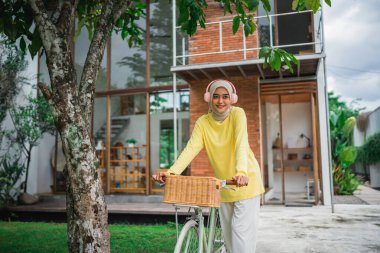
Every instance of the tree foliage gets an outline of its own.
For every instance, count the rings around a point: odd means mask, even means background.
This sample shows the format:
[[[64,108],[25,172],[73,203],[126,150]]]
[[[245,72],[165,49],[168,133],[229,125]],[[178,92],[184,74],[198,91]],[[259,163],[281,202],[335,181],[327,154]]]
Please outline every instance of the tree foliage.
[[[18,91],[21,84],[25,82],[25,78],[20,73],[26,68],[27,64],[21,52],[13,45],[8,43],[1,34],[0,39],[0,126],[5,118],[7,110],[10,108],[13,103],[13,100]]]
[[[26,174],[25,183],[23,188],[24,192],[27,192],[27,183],[31,158],[31,153],[33,148],[39,145],[39,142],[45,133],[55,134],[54,121],[48,104],[42,96],[35,97],[31,96],[27,96],[27,105],[20,105],[14,104],[10,109],[10,114],[14,128],[10,130],[5,130],[1,131],[10,144],[10,149],[16,150],[16,154],[20,150],[26,159],[22,166],[25,168]],[[21,154],[16,163],[11,166],[6,166],[8,167],[15,168],[19,161],[19,159],[23,160]]]
[[[357,156],[357,149],[353,146],[352,137],[353,130],[356,124],[356,117],[360,111],[360,109],[353,109],[347,105],[343,100],[342,102],[339,96],[335,96],[333,92],[329,92],[328,96],[329,98],[329,113],[330,133],[333,168],[333,180],[334,184],[337,188],[337,193],[344,195],[352,195],[359,185],[359,181],[352,171],[350,167],[355,161]]]
[[[27,49],[33,57],[42,47],[42,42],[36,27],[33,28],[33,17],[31,8],[27,5],[25,5],[24,0],[0,0],[0,32],[5,34],[12,43],[18,42],[18,46],[24,53]],[[233,18],[232,27],[232,32],[235,34],[242,26],[246,37],[252,34],[257,30],[257,25],[254,19],[254,14],[261,3],[267,14],[272,8],[269,0],[215,0],[223,6],[224,14],[230,14],[237,15]],[[136,25],[136,21],[145,15],[145,11],[146,5],[140,0],[132,1],[128,8],[120,16],[117,20],[110,33],[113,31],[121,35],[122,39],[127,39],[129,46],[142,43],[142,30]],[[190,36],[196,33],[198,26],[204,29],[206,28],[206,17],[204,11],[208,7],[207,0],[197,0],[193,1],[185,0],[176,1],[179,12],[179,16],[177,21],[182,31],[190,35]],[[103,5],[101,0],[94,0],[86,1],[82,0],[77,3],[76,14],[78,18],[78,23],[75,33],[77,37],[83,27],[87,28],[90,40],[94,34],[101,11]],[[287,65],[292,73],[293,71],[293,64],[299,64],[297,59],[291,54],[280,48],[264,47],[260,50],[259,57],[264,60],[264,67],[270,66],[272,70],[278,71],[282,65]],[[323,0],[293,0],[292,3],[292,9],[296,11],[311,10],[315,13],[320,9]],[[327,5],[331,6],[331,0],[324,0]],[[55,17],[53,13],[52,18]]]
[[[373,165],[377,163],[380,163],[380,132],[378,132],[368,137],[363,145],[358,148],[358,161],[365,165]]]

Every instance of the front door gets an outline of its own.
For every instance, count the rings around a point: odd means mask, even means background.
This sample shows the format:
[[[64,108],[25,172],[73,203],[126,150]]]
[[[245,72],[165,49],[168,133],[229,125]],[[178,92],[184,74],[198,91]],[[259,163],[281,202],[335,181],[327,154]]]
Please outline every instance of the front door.
[[[262,142],[263,146],[264,181],[266,186],[265,203],[295,205],[308,205],[312,203],[318,203],[318,199],[320,191],[319,185],[317,141],[316,134],[316,127],[314,99],[315,94],[311,93],[297,93],[297,90],[284,92],[284,87],[279,88],[277,93],[275,86],[280,87],[284,85],[261,85],[261,108],[263,136]]]

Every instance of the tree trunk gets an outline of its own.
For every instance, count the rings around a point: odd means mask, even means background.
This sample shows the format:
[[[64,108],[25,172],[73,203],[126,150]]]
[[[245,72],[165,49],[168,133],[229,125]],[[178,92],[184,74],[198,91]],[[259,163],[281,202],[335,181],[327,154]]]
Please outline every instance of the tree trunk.
[[[108,216],[101,179],[100,173],[98,173],[98,164],[94,147],[92,145],[86,122],[83,122],[81,113],[75,113],[71,119],[62,123],[58,130],[60,133],[66,158],[66,166],[64,172],[67,184],[66,197],[67,219],[68,225],[67,229],[68,235],[68,246],[70,252],[110,252],[109,245]],[[81,112],[79,103],[74,103],[69,111]]]
[[[70,36],[73,25],[78,0],[70,1],[63,1],[59,9],[61,13],[56,23],[50,18],[42,0],[28,0],[34,14],[34,19],[37,25],[43,46],[45,50],[51,85],[51,89],[39,83],[39,86],[50,106],[57,129],[60,134],[66,159],[66,165],[64,171],[67,184],[67,191],[68,246],[70,252],[94,252],[105,253],[110,252],[108,224],[108,216],[100,174],[98,170],[99,163],[94,145],[91,139],[90,129],[96,78],[108,36],[113,26],[122,13],[130,6],[131,1],[121,0],[117,1],[107,0],[102,1],[102,8],[85,63],[80,84],[78,84],[70,47]]]
[[[60,54],[47,54],[49,61],[47,62],[53,89],[51,93],[47,87],[40,84],[40,88],[50,105],[57,129],[60,134],[66,159],[66,166],[64,172],[67,184],[66,196],[67,200],[68,242],[69,252],[94,252],[105,253],[110,252],[108,225],[108,215],[100,175],[98,171],[99,162],[96,156],[96,150],[92,142],[88,125],[91,123],[86,121],[82,106],[77,93],[76,78],[73,60],[70,52],[65,50],[67,47],[65,42],[61,41],[62,44],[55,46],[59,47]],[[87,99],[87,102],[90,107],[91,100]]]

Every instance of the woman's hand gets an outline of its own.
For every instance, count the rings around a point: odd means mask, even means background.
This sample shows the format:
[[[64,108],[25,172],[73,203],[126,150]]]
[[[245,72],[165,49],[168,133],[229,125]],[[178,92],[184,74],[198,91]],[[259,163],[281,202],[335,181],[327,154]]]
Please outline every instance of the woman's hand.
[[[238,176],[234,176],[232,179],[236,182],[236,186],[238,187],[247,186],[249,181],[249,178],[243,175],[236,175]]]
[[[158,172],[158,173],[152,176],[152,178],[156,181],[161,183],[165,183],[167,175],[169,174],[165,172]]]

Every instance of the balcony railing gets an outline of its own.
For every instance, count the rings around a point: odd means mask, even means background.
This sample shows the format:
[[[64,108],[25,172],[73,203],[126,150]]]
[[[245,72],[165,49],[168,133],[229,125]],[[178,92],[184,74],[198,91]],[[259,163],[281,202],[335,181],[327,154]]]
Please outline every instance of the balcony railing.
[[[299,12],[293,12],[260,16],[253,17],[258,28],[255,34],[245,37],[243,32],[244,28],[242,24],[239,28],[239,32],[232,36],[232,19],[206,23],[206,31],[199,27],[195,36],[197,39],[195,40],[180,32],[180,26],[176,27],[177,48],[176,53],[176,59],[177,65],[185,65],[203,63],[230,61],[241,61],[258,58],[258,53],[263,46],[270,46],[276,48],[281,48],[296,55],[305,54],[317,54],[323,52],[322,25],[322,16],[320,10],[315,14],[311,11],[303,11]],[[303,35],[298,31],[286,30],[283,25],[284,17],[296,16],[302,16],[305,21]],[[201,48],[212,48],[212,50],[204,50]],[[212,46],[207,45],[211,39]],[[231,44],[231,37],[234,41]],[[300,28],[300,23],[296,25]],[[309,37],[305,40],[305,35]],[[296,38],[301,36],[301,40]],[[209,40],[205,39],[207,36]]]

